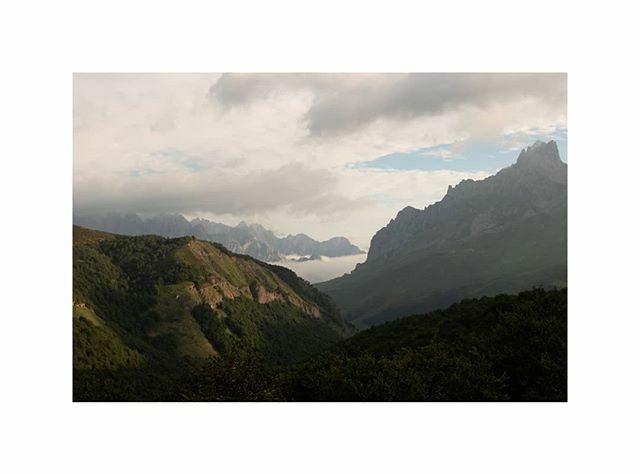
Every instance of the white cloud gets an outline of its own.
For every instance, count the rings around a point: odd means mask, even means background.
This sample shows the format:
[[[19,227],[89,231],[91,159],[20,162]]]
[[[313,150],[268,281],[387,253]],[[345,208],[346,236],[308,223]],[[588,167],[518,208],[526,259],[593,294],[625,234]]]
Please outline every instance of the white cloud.
[[[467,139],[566,126],[564,76],[519,77],[483,76],[480,80],[453,76],[369,75],[251,75],[247,76],[206,74],[79,74],[74,78],[74,210],[84,212],[129,210],[143,212],[179,211],[190,215],[214,216],[232,222],[244,219],[259,222],[283,233],[306,232],[319,239],[342,234],[366,246],[372,234],[406,205],[421,207],[440,198],[448,185],[472,176],[468,173],[364,170],[349,169],[346,165],[397,152],[405,152],[446,143],[462,143]]]
[[[276,95],[283,95],[292,90],[309,90],[314,92],[314,100],[305,115],[306,124],[310,133],[314,135],[331,135],[348,133],[379,120],[391,119],[410,120],[424,116],[434,117],[475,108],[484,110],[508,105],[532,102],[566,116],[566,74],[509,73],[499,74],[467,73],[461,74],[439,73],[413,73],[404,74],[225,74],[211,87],[210,94],[213,99],[229,107],[251,103]],[[477,123],[481,125],[497,121],[504,125],[504,120],[499,113]]]

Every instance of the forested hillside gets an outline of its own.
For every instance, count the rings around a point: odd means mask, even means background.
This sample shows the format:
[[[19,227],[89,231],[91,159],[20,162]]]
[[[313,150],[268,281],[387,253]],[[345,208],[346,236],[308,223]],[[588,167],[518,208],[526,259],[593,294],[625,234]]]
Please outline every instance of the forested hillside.
[[[246,256],[232,254],[221,246],[187,237],[170,239],[155,236],[125,237],[74,227],[73,269],[74,399],[153,399],[161,397],[170,381],[190,367],[196,367],[211,358],[224,359],[250,358],[260,364],[270,367],[296,362],[325,349],[353,331],[340,317],[331,300],[287,269],[263,263]]]

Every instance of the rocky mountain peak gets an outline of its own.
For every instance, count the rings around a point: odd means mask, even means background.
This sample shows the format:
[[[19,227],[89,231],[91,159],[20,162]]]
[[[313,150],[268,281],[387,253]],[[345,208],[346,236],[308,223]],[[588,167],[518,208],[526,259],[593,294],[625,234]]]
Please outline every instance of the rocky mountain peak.
[[[510,174],[514,173],[526,182],[536,183],[541,179],[566,185],[567,179],[567,165],[561,160],[556,142],[552,140],[546,143],[539,141],[521,151],[515,165],[511,167]],[[517,180],[518,186],[522,186],[522,182]]]
[[[567,165],[561,161],[556,142],[552,140],[546,143],[539,140],[521,151],[516,163],[483,180],[464,179],[455,186],[449,186],[443,199],[421,210],[408,206],[402,209],[390,223],[373,236],[369,250],[367,262],[389,258],[407,246],[424,247],[469,238],[497,228],[507,222],[514,221],[517,216],[531,216],[543,211],[547,212],[562,207],[566,200]]]
[[[522,150],[518,157],[516,164],[518,166],[539,166],[558,165],[562,164],[556,142],[552,140],[547,143],[541,141],[537,141],[532,145]]]

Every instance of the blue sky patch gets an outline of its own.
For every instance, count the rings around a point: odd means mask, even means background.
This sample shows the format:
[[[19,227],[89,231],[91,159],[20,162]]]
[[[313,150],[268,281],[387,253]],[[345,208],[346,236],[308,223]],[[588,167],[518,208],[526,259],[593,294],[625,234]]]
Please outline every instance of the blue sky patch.
[[[495,171],[515,163],[517,157],[521,150],[539,140],[546,141],[553,140],[557,142],[561,159],[567,162],[567,129],[558,129],[552,132],[533,131],[526,134],[522,133],[506,135],[495,141],[468,140],[460,142],[419,149],[409,152],[395,153],[379,157],[369,161],[350,164],[350,168],[367,168],[397,170],[421,170],[432,171],[445,170],[471,172],[480,171]]]
[[[201,158],[180,150],[170,148],[155,152],[151,155],[157,160],[174,163],[189,169],[197,173],[207,168],[203,163]]]
[[[156,170],[150,169],[146,168],[148,169],[135,169],[130,172],[130,176],[133,177],[142,177],[153,176],[158,175],[163,173],[161,172]]]

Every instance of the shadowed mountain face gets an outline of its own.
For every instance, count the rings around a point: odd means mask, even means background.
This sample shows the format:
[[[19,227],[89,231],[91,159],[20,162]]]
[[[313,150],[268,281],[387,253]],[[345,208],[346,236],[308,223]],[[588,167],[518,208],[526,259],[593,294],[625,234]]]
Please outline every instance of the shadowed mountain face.
[[[567,165],[560,160],[556,143],[537,142],[521,152],[515,164],[482,181],[465,180],[450,189],[441,201],[421,210],[410,207],[403,209],[389,224],[374,235],[366,262],[358,266],[351,274],[319,284],[318,288],[332,296],[342,311],[344,317],[362,326],[376,324],[405,315],[441,308],[464,298],[509,292],[513,293],[533,287],[567,286]]]
[[[319,242],[304,234],[290,235],[281,239],[271,231],[257,224],[247,224],[243,222],[234,227],[199,218],[189,221],[181,214],[165,214],[144,219],[135,214],[108,214],[89,216],[74,216],[74,224],[92,229],[124,235],[146,235],[150,234],[168,237],[194,236],[200,239],[222,244],[232,252],[249,255],[263,261],[274,262],[283,260],[286,255],[318,255],[333,257],[361,254],[363,251],[343,237],[335,237],[323,242]]]

